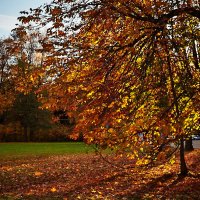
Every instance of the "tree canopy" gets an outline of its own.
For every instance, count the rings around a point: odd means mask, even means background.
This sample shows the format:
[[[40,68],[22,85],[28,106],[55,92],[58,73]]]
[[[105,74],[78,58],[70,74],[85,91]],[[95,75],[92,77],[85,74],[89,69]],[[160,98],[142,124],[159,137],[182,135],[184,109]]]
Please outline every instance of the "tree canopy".
[[[199,114],[200,58],[199,44],[200,34],[199,30],[200,8],[198,1],[192,0],[152,0],[148,1],[142,0],[114,0],[54,0],[51,4],[46,4],[36,9],[32,9],[28,12],[22,12],[23,16],[18,19],[24,24],[18,27],[22,33],[29,24],[34,22],[35,28],[47,28],[47,37],[41,41],[41,51],[46,53],[43,69],[49,77],[41,87],[48,88],[48,98],[41,96],[45,107],[61,109],[76,117],[77,123],[72,137],[76,138],[82,132],[87,143],[95,143],[103,147],[107,146],[115,150],[120,154],[125,154],[129,157],[138,160],[136,164],[147,164],[167,158],[173,153],[170,143],[180,141],[183,148],[183,139],[199,129],[200,112]]]

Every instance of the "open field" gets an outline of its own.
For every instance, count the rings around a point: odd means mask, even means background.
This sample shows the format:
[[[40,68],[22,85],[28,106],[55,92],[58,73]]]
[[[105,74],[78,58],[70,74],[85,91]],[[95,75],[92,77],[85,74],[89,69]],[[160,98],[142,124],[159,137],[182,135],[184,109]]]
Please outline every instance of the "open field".
[[[179,168],[178,159],[174,165],[164,165],[143,170],[130,168],[128,169],[123,169],[116,166],[128,163],[124,160],[116,160],[109,155],[108,158],[114,165],[111,165],[102,160],[99,156],[94,153],[87,154],[83,151],[85,145],[77,143],[81,150],[72,153],[72,148],[67,154],[67,149],[62,155],[61,152],[52,153],[53,149],[49,150],[49,154],[36,154],[41,156],[37,156],[28,153],[24,156],[17,156],[18,153],[12,156],[7,156],[0,160],[0,199],[10,200],[15,199],[26,200],[60,200],[72,200],[81,199],[96,200],[100,199],[105,200],[114,200],[165,199],[179,199],[198,200],[200,196],[200,149],[186,154],[186,158],[190,172],[188,176],[179,178],[178,174]],[[1,156],[6,154],[1,152]],[[54,147],[59,146],[56,143]]]
[[[55,143],[51,142],[53,143],[0,143],[0,160],[5,158],[8,157],[30,156],[34,156],[51,155],[56,155],[73,154],[88,153],[94,151],[94,149],[81,142],[71,142]]]

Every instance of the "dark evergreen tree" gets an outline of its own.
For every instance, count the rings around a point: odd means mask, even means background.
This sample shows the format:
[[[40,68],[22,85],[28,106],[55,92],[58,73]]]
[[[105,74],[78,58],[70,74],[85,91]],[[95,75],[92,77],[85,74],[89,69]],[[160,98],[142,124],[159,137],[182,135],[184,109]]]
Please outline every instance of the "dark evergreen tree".
[[[22,93],[18,94],[12,108],[9,113],[9,120],[19,122],[23,128],[24,132],[24,140],[27,141],[32,141],[34,132],[40,129],[44,129],[52,127],[51,126],[51,114],[49,111],[45,110],[39,108],[40,104],[37,99],[36,95],[32,92],[28,94],[24,94]]]

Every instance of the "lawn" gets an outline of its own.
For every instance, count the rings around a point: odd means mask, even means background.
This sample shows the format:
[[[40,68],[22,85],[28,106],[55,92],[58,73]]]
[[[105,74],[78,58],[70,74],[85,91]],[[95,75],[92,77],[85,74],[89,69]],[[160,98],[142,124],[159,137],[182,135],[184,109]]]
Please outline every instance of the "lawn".
[[[6,146],[6,144],[1,144],[1,156],[5,156],[0,162],[0,199],[17,200],[41,200],[75,200],[79,199],[86,200],[116,200],[163,199],[171,199],[198,200],[200,196],[200,149],[186,154],[186,159],[190,172],[188,176],[184,177],[178,176],[179,168],[179,161],[177,160],[174,165],[167,164],[155,167],[149,167],[144,170],[140,169],[129,168],[123,169],[124,165],[131,163],[123,159],[117,160],[109,154],[104,155],[113,165],[109,164],[103,160],[96,154],[92,153],[93,149],[86,146],[82,143],[37,143],[21,144],[21,150],[17,149],[19,144],[11,143]]]
[[[87,145],[82,142],[69,142],[55,143],[51,142],[53,143],[0,143],[0,159],[2,159],[8,157],[30,156],[34,156],[51,155],[58,155],[87,153],[94,151],[92,147]]]

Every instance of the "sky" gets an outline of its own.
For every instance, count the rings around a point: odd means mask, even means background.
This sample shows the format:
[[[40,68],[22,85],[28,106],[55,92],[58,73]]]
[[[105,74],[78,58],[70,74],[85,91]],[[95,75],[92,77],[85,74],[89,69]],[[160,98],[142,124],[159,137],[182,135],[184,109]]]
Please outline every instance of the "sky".
[[[0,38],[2,38],[6,37],[10,35],[12,29],[15,28],[15,24],[19,23],[18,22],[17,19],[20,15],[21,17],[20,11],[27,11],[31,8],[36,8],[39,6],[45,4],[43,3],[48,3],[52,1],[50,0],[0,0]]]

